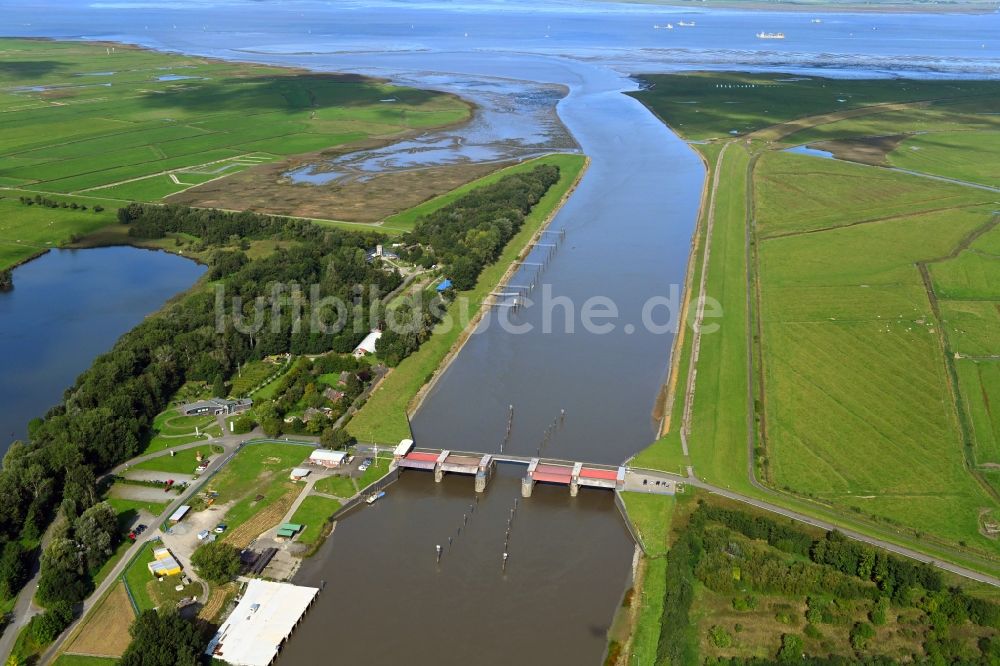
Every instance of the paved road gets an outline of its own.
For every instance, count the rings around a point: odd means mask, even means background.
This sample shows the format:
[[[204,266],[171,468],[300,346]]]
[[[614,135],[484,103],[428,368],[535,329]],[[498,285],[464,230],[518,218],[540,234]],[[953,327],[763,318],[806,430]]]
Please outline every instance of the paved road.
[[[64,642],[78,623],[87,615],[92,608],[118,580],[132,559],[146,543],[158,538],[158,526],[172,514],[177,508],[191,499],[201,486],[195,482],[169,504],[145,533],[130,547],[91,595],[83,602],[81,614],[44,653],[38,663],[45,664],[54,660]],[[171,450],[180,450],[208,444],[222,446],[225,450],[225,454],[216,456],[210,460],[208,468],[202,476],[207,477],[222,468],[232,457],[239,448],[242,442],[261,435],[257,434],[230,435],[215,439],[202,441],[157,452],[133,459],[130,464],[169,455]],[[123,464],[115,468],[111,473],[118,473],[127,466]],[[0,652],[0,656],[6,659],[8,652]]]
[[[118,580],[132,559],[146,543],[156,538],[158,525],[168,518],[178,507],[191,499],[200,488],[200,484],[195,482],[167,506],[165,510],[154,520],[150,529],[131,546],[92,594],[83,602],[81,615],[61,635],[42,656],[38,663],[45,664],[52,661],[73,629],[103,596]],[[139,462],[169,455],[171,450],[177,451],[207,445],[219,445],[225,449],[225,453],[212,458],[202,478],[207,478],[227,464],[245,441],[264,437],[259,431],[243,435],[227,435],[221,438],[195,442],[137,457],[113,469],[112,474],[120,473],[128,466]],[[0,639],[0,661],[4,661],[9,655],[20,629],[36,614],[42,611],[32,603],[38,583],[38,571],[20,592],[12,613],[13,619]],[[303,437],[300,441],[314,438]]]
[[[858,532],[843,527],[820,519],[761,500],[743,495],[699,480],[693,476],[686,477],[653,470],[632,470],[646,479],[659,479],[673,483],[682,481],[688,485],[773,513],[829,531],[836,530],[848,537],[886,550],[902,556],[932,565],[968,579],[1000,587],[1000,578],[934,558],[924,553]]]

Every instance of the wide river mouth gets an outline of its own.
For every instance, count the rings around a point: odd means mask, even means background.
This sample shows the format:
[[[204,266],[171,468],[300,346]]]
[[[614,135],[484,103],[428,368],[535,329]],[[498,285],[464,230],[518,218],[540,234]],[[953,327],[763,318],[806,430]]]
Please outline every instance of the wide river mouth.
[[[999,73],[998,45],[981,37],[1000,33],[998,16],[831,14],[810,25],[811,13],[684,12],[664,7],[559,2],[451,4],[420,2],[185,2],[46,0],[54,8],[40,25],[38,4],[17,0],[6,12],[12,34],[114,39],[195,54],[386,76],[401,83],[440,89],[471,97],[508,86],[522,96],[559,86],[558,117],[591,164],[578,188],[551,224],[566,235],[541,274],[529,266],[514,281],[537,280],[536,297],[546,288],[566,306],[523,308],[512,320],[532,330],[515,335],[493,324],[471,338],[412,419],[418,446],[494,452],[503,438],[510,404],[516,416],[506,452],[549,456],[608,463],[619,463],[654,438],[653,405],[667,373],[672,337],[666,315],[677,310],[705,172],[695,153],[624,91],[636,86],[622,71],[643,72],[681,68],[772,68],[856,75],[900,71],[922,75]],[[608,628],[629,578],[634,549],[609,493],[583,490],[573,499],[564,487],[538,486],[530,499],[519,501],[511,527],[509,566],[500,568],[507,523],[519,494],[521,469],[503,467],[477,502],[471,478],[448,476],[439,484],[418,472],[406,472],[381,502],[347,516],[317,555],[305,562],[295,582],[324,586],[324,591],[283,650],[279,663],[462,664],[599,664],[606,648]],[[551,105],[558,96],[548,93],[541,106],[475,100],[499,122],[491,136],[474,123],[425,139],[342,157],[342,162],[298,174],[334,173],[334,178],[360,178],[383,169],[419,168],[426,163],[497,158],[521,157],[554,147]],[[619,310],[612,331],[585,331],[579,316],[587,300],[603,296]],[[696,28],[666,31],[652,26],[696,16]],[[785,32],[789,39],[763,45],[753,37],[760,30]],[[543,434],[564,409],[565,422],[551,437]],[[643,310],[655,300],[653,326],[643,322]],[[435,545],[444,545],[440,564],[435,559]]]

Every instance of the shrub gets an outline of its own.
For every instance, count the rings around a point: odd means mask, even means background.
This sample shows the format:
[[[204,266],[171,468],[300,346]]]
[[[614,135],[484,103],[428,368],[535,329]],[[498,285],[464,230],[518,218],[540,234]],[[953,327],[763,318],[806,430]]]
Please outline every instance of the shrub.
[[[723,627],[716,625],[709,630],[709,636],[713,645],[718,648],[729,648],[732,644],[732,636]]]
[[[778,660],[783,663],[796,663],[801,662],[803,651],[803,641],[801,637],[793,634],[784,634],[782,637],[782,644],[777,656]]]
[[[867,646],[869,642],[875,635],[875,631],[871,624],[864,622],[858,622],[852,628],[850,632],[850,641],[852,646],[857,650],[862,650]]]

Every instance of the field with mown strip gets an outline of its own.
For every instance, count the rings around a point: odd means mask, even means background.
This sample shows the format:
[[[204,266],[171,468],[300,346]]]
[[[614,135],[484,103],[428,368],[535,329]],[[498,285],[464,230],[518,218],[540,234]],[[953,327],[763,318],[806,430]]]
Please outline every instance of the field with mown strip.
[[[461,325],[439,326],[430,338],[415,352],[403,360],[382,382],[348,424],[348,431],[359,440],[368,442],[397,443],[402,439],[411,437],[406,410],[420,389],[440,367],[442,362],[463,332]],[[447,317],[453,322],[469,322],[488,295],[534,233],[555,211],[563,197],[576,181],[586,163],[582,155],[557,154],[532,160],[528,165],[553,164],[560,166],[560,177],[528,215],[522,228],[511,240],[497,261],[483,270],[475,288],[467,292],[460,292],[455,300],[449,305]],[[439,208],[449,202],[435,199]]]
[[[112,666],[117,663],[118,659],[107,657],[99,657],[62,653],[54,662],[54,666]]]
[[[760,159],[754,173],[757,198],[757,232],[763,238],[791,233],[822,230],[841,226],[863,224],[921,212],[989,202],[997,197],[993,194],[947,183],[929,182],[905,174],[848,163],[783,152],[767,152]]]
[[[990,222],[990,214],[976,208],[894,215],[884,220],[849,227],[850,220],[865,214],[850,203],[834,208],[845,225],[821,232],[761,240],[759,246],[765,389],[764,410],[770,476],[777,485],[844,505],[956,541],[978,539],[978,509],[993,502],[964,468],[961,427],[956,418],[938,327],[916,264],[950,254],[968,234]],[[830,194],[811,184],[812,168],[783,172],[784,189],[758,188],[756,200],[769,202],[758,210],[760,226],[767,230],[769,211],[780,211],[785,218],[808,217]],[[955,188],[921,180],[913,189],[886,190],[877,198],[884,210],[907,210],[911,193],[920,190],[928,208]],[[807,157],[821,171],[843,173],[871,171],[866,167]],[[774,178],[762,166],[776,154],[766,153],[754,179]],[[858,190],[866,191],[867,181],[858,175]]]
[[[975,438],[975,459],[977,464],[1000,465],[1000,364],[999,360],[987,361],[977,361],[964,359],[955,362],[963,397],[969,413]]]
[[[130,643],[129,629],[136,616],[129,600],[123,582],[114,585],[108,593],[88,615],[73,640],[67,647],[68,651],[83,655],[107,657],[120,657]]]

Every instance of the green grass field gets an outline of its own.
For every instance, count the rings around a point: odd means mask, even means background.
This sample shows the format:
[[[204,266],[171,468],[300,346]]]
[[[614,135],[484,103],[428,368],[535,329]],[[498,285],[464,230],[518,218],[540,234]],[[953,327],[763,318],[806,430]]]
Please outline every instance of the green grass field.
[[[315,482],[314,489],[318,492],[333,495],[346,499],[351,497],[359,491],[356,483],[353,478],[345,476],[330,476]]]
[[[405,359],[386,377],[361,409],[348,424],[348,431],[359,440],[368,442],[395,443],[411,436],[406,416],[407,408],[420,389],[439,368],[442,362],[463,331],[460,325],[447,326],[443,323],[436,328],[433,335],[414,353]],[[565,194],[575,183],[585,164],[585,157],[578,155],[557,154],[540,158],[526,163],[527,168],[539,164],[557,164],[561,170],[560,180],[545,195],[527,217],[521,230],[508,244],[498,260],[482,272],[476,286],[467,292],[460,292],[449,307],[446,322],[468,322],[535,232],[554,212]],[[449,202],[442,196],[430,203],[439,208]],[[423,213],[434,209],[424,204]]]
[[[328,519],[339,509],[340,505],[338,501],[329,498],[312,495],[305,498],[292,517],[292,522],[304,525],[304,530],[297,536],[297,541],[307,544],[314,544],[320,536],[322,528]]]
[[[61,654],[54,662],[54,666],[111,666],[117,663],[117,660],[113,658],[99,657],[70,654]]]
[[[638,605],[628,663],[632,666],[643,666],[656,663],[657,646],[659,642],[666,581],[666,554],[670,541],[670,531],[676,500],[670,496],[626,492],[621,495],[627,509],[629,517],[639,534],[645,550],[643,561],[644,572],[641,585],[637,587],[633,603]]]
[[[311,449],[305,446],[278,442],[268,442],[244,447],[220,472],[207,483],[205,489],[219,493],[216,504],[232,503],[224,518],[228,526],[227,536],[231,534],[241,525],[250,520],[297,486],[288,479],[288,472],[307,458]]]
[[[356,76],[314,74],[284,68],[210,60],[117,45],[111,53],[104,44],[0,38],[0,90],[0,209],[0,270],[113,222],[116,208],[128,200],[154,201],[217,178],[288,157],[457,122],[469,117],[469,105],[452,95],[406,88]],[[77,193],[70,200],[89,205],[86,212],[21,206],[16,200],[19,195]],[[107,210],[97,215],[88,209],[98,202]]]
[[[376,135],[381,136],[463,120],[468,114],[467,104],[450,95],[404,88],[358,77],[312,74],[271,67],[208,60],[118,46],[110,54],[102,44],[8,40],[0,41],[0,50],[6,64],[0,82],[11,93],[0,99],[4,131],[0,144],[0,176],[5,182],[55,193],[96,188],[116,197],[154,200],[185,188],[168,179],[147,177],[174,170],[183,183],[188,170],[195,181],[233,160],[239,166],[332,147]]]
[[[165,577],[160,581],[148,571],[147,564],[154,560],[153,549],[160,546],[160,542],[151,542],[144,547],[126,569],[124,575],[124,579],[140,611],[156,608],[165,604],[174,604],[182,598],[200,594],[200,586],[192,584],[179,591],[173,589],[180,583],[184,573]]]
[[[91,210],[94,202],[80,197],[49,197],[54,199],[72,201],[89,206],[87,211],[58,208],[50,208],[38,205],[26,206],[17,201],[23,193],[0,190],[0,270],[22,262],[50,249],[68,243],[75,237],[90,233],[115,221],[115,207],[99,212]]]
[[[852,203],[834,208],[842,217],[827,231],[759,240],[766,434],[770,472],[774,483],[804,495],[815,496],[942,536],[953,542],[978,540],[985,549],[992,545],[978,535],[977,511],[993,501],[966,472],[958,424],[941,347],[940,331],[915,264],[948,255],[966,235],[989,221],[989,213],[971,207],[920,213],[907,208],[911,190],[886,189],[879,198],[881,209],[898,211],[868,223],[850,224],[867,214],[854,208],[852,193],[871,186],[864,174],[873,168],[798,156],[813,163],[782,175],[786,190],[759,188],[756,197],[769,203],[759,207],[759,230],[767,230],[770,210],[780,210],[787,219],[806,218],[830,196],[830,189],[807,184],[819,174],[858,171],[859,187],[840,191]],[[931,211],[953,186],[922,180],[916,184]],[[759,180],[775,177],[763,166],[776,155],[767,152],[754,176]],[[887,478],[884,470],[898,460],[908,461]]]
[[[979,513],[1000,507],[986,483],[1000,476],[978,466],[998,460],[1000,425],[992,406],[1000,403],[1000,347],[995,325],[1000,319],[1000,235],[991,221],[999,197],[994,192],[860,164],[780,152],[786,145],[835,139],[851,155],[869,158],[855,148],[879,145],[886,163],[971,182],[991,175],[996,126],[988,111],[1000,91],[998,83],[920,82],[901,95],[898,85],[859,81],[787,82],[801,87],[808,99],[792,100],[776,118],[770,114],[782,91],[729,87],[731,74],[654,76],[655,90],[636,94],[689,139],[725,135],[718,130],[735,123],[781,143],[732,142],[723,161],[707,293],[722,302],[724,317],[718,330],[701,338],[689,457],[699,478],[752,495],[763,494],[748,483],[747,414],[755,416],[758,478],[783,493],[766,498],[935,551],[959,561],[968,556],[989,570],[1000,553],[997,542],[980,534]],[[745,262],[747,164],[753,178],[752,299],[761,335],[751,328],[755,358],[752,393],[747,391],[747,268]],[[684,461],[676,434],[682,400],[676,399],[670,434],[636,457],[636,464],[676,471]],[[937,153],[933,167],[895,160],[912,140]],[[839,114],[837,109],[922,99],[942,101]],[[987,136],[979,142],[987,158],[962,149],[977,141],[955,131],[964,124]],[[886,146],[874,141],[876,132],[892,127],[914,133]],[[695,146],[713,160],[718,143]],[[829,102],[830,88],[846,102]],[[818,116],[806,122],[792,122],[800,115]],[[764,129],[776,120],[786,124],[780,129]],[[926,264],[930,292],[919,267]],[[954,358],[955,351],[976,359]]]
[[[650,557],[660,557],[666,554],[672,514],[675,502],[674,496],[665,495],[657,495],[634,492],[624,492],[621,496],[628,512],[630,520],[637,530],[646,554]]]
[[[743,134],[807,116],[847,111],[874,104],[997,94],[997,85],[988,82],[960,81],[933,82],[908,79],[890,80],[840,80],[775,73],[759,74],[725,72],[676,75],[647,75],[643,78],[652,88],[632,94],[649,106],[670,125],[688,139],[724,138],[732,133]]]
[[[237,376],[233,378],[230,394],[234,396],[246,396],[263,382],[278,372],[281,367],[274,363],[263,361],[251,361],[242,368]]]
[[[359,490],[363,490],[368,486],[377,481],[387,474],[391,463],[391,459],[387,457],[380,457],[372,462],[368,469],[357,479],[357,485]]]
[[[186,474],[194,474],[196,469],[200,464],[196,457],[199,452],[204,456],[204,460],[210,460],[216,456],[210,444],[199,447],[178,451],[173,455],[163,455],[131,466],[132,469],[147,470],[153,470],[171,473]]]
[[[767,152],[760,160],[754,173],[756,190],[757,232],[761,238],[876,222],[927,211],[951,209],[993,201],[997,195],[956,185],[921,179],[900,173],[832,160],[821,160],[814,157],[780,152]],[[794,201],[794,208],[786,205]]]

